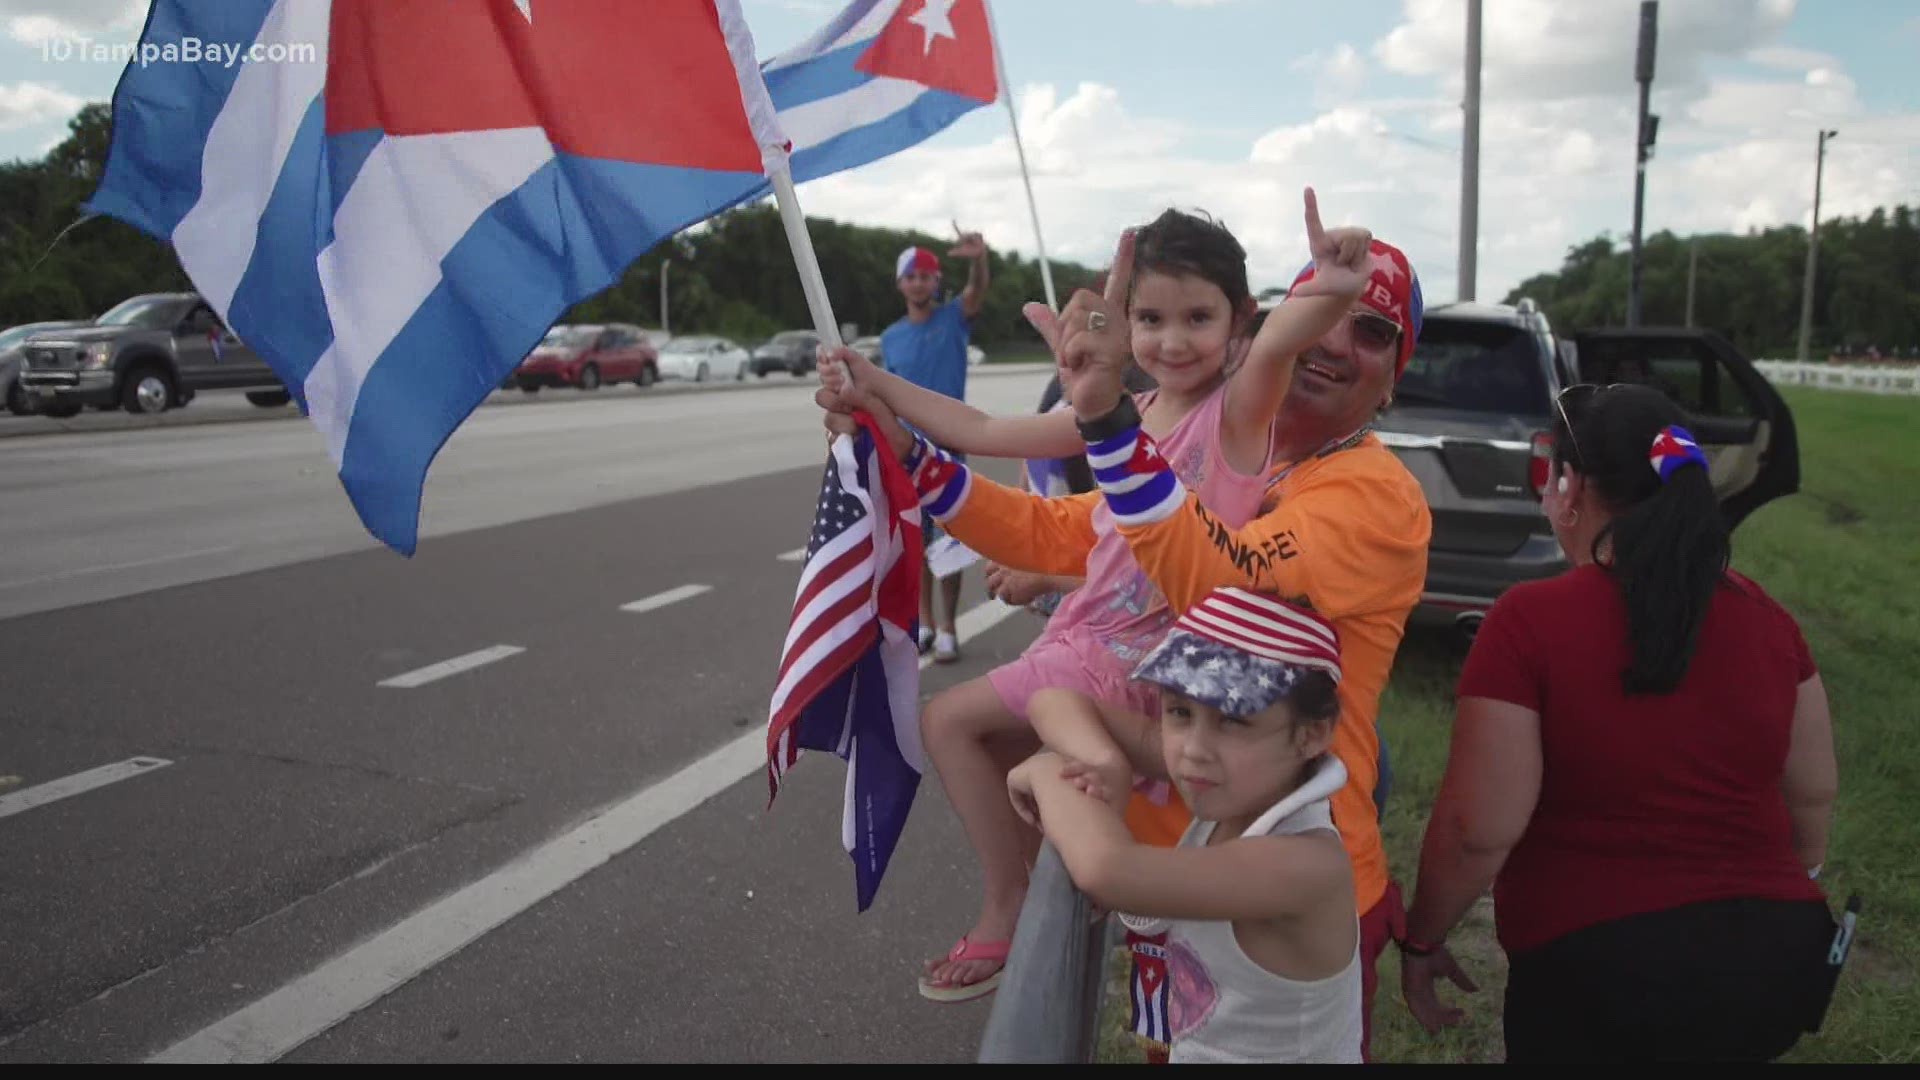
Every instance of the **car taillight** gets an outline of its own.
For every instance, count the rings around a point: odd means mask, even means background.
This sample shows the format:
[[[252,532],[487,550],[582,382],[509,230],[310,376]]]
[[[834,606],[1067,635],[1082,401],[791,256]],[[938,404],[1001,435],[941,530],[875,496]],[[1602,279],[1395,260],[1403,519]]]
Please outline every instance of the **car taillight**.
[[[1529,482],[1537,498],[1544,495],[1550,478],[1554,444],[1552,432],[1535,432],[1531,439],[1529,470]]]

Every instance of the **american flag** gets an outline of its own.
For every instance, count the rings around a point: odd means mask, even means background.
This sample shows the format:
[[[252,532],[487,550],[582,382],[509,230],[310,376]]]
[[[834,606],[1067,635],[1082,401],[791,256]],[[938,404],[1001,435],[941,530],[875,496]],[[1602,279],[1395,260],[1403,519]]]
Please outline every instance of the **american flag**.
[[[770,708],[767,761],[773,797],[804,749],[832,752],[848,763],[842,841],[855,864],[859,911],[869,908],[905,822],[926,763],[918,729],[919,666],[916,639],[922,557],[920,510],[912,482],[869,416],[856,413],[862,426],[855,436],[839,436],[832,443]]]

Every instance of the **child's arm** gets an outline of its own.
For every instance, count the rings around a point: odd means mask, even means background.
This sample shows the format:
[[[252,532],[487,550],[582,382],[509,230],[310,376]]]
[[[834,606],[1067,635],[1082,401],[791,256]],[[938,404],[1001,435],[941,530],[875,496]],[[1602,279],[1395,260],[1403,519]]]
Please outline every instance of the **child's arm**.
[[[880,370],[857,354],[845,360],[845,377],[825,363],[819,366],[822,382],[832,389],[841,389],[836,380],[849,376],[855,389],[877,397],[898,416],[928,435],[937,446],[959,453],[1012,458],[1055,458],[1079,456],[1086,450],[1071,411],[1008,417],[993,416],[945,395],[918,386],[897,375]]]
[[[1082,692],[1052,687],[1035,693],[1028,702],[1028,719],[1047,749],[1093,770],[1101,781],[1099,795],[1118,806],[1124,806],[1131,789],[1132,777],[1137,774],[1163,779],[1168,776],[1153,719],[1097,701]]]
[[[1340,837],[1330,831],[1236,839],[1205,848],[1160,848],[1133,841],[1118,810],[1078,790],[1061,775],[1063,759],[1044,751],[1014,770],[1030,790],[1045,835],[1060,854],[1077,887],[1102,907],[1150,917],[1199,920],[1270,919],[1305,913],[1350,887],[1351,872]]]
[[[1365,285],[1370,271],[1370,232],[1359,228],[1323,229],[1315,197],[1310,187],[1306,193],[1306,226],[1315,273],[1272,311],[1256,336],[1242,365],[1229,377],[1222,417],[1222,445],[1228,464],[1245,475],[1265,467],[1273,424],[1290,385],[1298,355],[1335,329]]]

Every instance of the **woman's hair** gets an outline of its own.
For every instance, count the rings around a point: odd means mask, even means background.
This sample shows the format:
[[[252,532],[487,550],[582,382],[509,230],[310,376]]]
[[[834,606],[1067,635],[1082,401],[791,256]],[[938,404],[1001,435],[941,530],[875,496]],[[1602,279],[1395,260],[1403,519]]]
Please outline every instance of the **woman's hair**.
[[[1224,225],[1209,216],[1191,214],[1169,208],[1151,223],[1138,230],[1135,237],[1134,265],[1136,279],[1144,271],[1200,277],[1221,289],[1228,301],[1233,319],[1238,319],[1251,296],[1244,248]]]
[[[1555,457],[1584,477],[1613,516],[1594,541],[1593,560],[1600,565],[1602,547],[1610,542],[1610,559],[1603,564],[1618,584],[1624,597],[1632,659],[1622,678],[1627,694],[1672,692],[1685,676],[1714,592],[1723,580],[1731,557],[1729,537],[1706,467],[1693,463],[1671,471],[1665,481],[1650,459],[1655,441],[1668,426],[1684,423],[1682,411],[1656,389],[1637,385],[1613,385],[1567,404],[1556,424]]]

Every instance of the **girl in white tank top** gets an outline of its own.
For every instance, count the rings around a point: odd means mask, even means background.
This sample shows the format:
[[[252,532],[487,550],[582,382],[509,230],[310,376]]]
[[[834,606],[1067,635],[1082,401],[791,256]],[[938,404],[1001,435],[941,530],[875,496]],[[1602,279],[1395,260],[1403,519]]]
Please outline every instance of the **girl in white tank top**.
[[[1270,596],[1222,587],[1189,611],[1132,674],[1161,688],[1162,710],[1157,720],[1130,714],[1072,691],[1044,690],[1029,706],[1047,749],[1017,768],[1008,780],[1016,809],[1046,833],[1082,891],[1141,934],[1168,933],[1169,1024],[1173,1062],[1361,1062],[1362,984],[1351,869],[1331,815],[1329,797],[1347,781],[1343,765],[1327,751],[1337,714],[1338,639],[1329,621]],[[1154,848],[1131,840],[1119,811],[1135,774],[1166,777],[1177,787],[1196,818],[1176,849]]]

